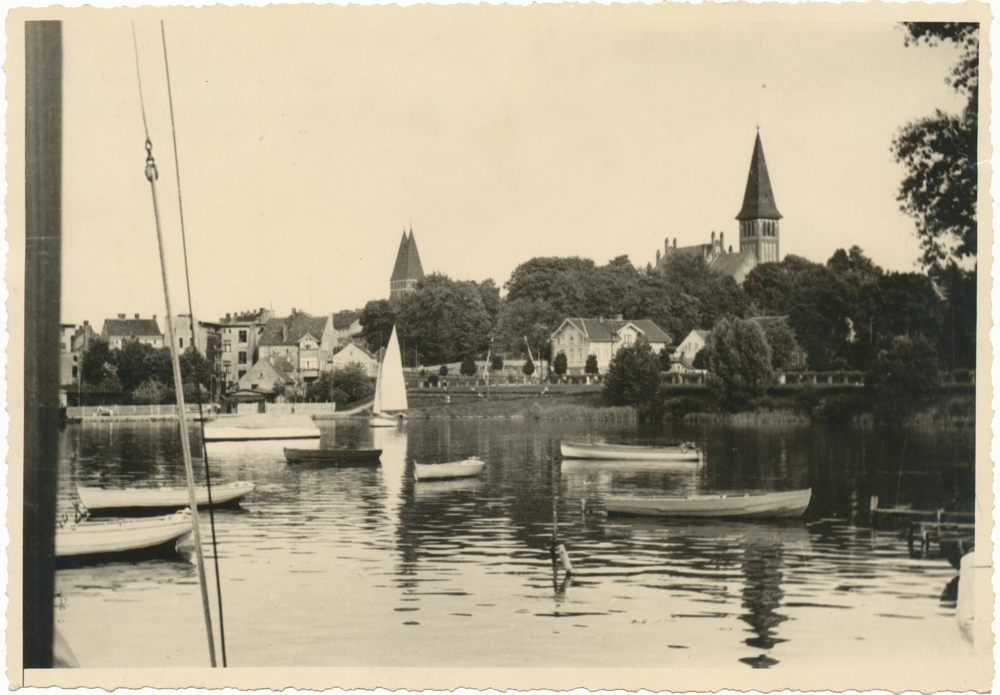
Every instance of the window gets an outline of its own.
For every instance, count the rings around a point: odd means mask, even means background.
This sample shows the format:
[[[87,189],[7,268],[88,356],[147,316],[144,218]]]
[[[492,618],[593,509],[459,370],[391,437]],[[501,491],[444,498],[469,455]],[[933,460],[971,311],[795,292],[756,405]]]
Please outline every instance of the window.
[[[78,372],[78,367],[73,365],[72,370],[72,378],[77,378]]]
[[[231,362],[232,361],[226,360],[222,362],[223,366],[223,373],[227,374],[231,374],[232,371],[231,366]]]
[[[238,342],[242,343],[246,343],[247,341],[247,331],[245,330],[240,330],[238,333]]]
[[[633,335],[629,333],[624,336],[624,344],[627,345],[631,345],[633,341]]]
[[[179,348],[183,348],[184,346],[184,340],[181,336],[181,338],[179,338]]]
[[[246,364],[247,362],[247,353],[244,351],[242,351],[238,353],[238,364]]]
[[[258,389],[258,384],[254,383],[252,383],[251,386],[251,390],[255,390]]]
[[[232,350],[231,341],[229,340],[223,340],[222,345],[222,351],[225,352],[231,352]]]

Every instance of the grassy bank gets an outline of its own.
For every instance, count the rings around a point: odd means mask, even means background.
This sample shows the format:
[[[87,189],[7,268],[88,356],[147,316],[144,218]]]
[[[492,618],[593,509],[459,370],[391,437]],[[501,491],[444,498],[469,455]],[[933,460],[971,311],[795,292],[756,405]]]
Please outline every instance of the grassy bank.
[[[602,405],[599,393],[565,394],[489,400],[482,398],[461,400],[451,403],[441,403],[416,407],[409,410],[407,417],[413,419],[467,419],[536,420],[610,422],[626,424],[638,422],[637,410],[632,407],[610,407]]]

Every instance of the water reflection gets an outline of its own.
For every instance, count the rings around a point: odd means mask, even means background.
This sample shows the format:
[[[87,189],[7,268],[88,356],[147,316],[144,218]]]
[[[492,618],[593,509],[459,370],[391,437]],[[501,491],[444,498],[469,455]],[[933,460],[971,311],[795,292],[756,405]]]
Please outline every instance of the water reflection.
[[[831,652],[856,660],[900,659],[898,651],[876,645],[939,640],[954,625],[954,607],[940,604],[941,589],[955,574],[945,562],[909,560],[904,542],[892,534],[871,534],[867,527],[868,498],[971,510],[972,438],[959,432],[834,432],[819,428],[734,428],[661,425],[633,428],[577,423],[454,421],[409,421],[396,428],[370,428],[365,420],[320,422],[322,447],[382,448],[381,466],[362,468],[288,466],[279,448],[254,445],[208,451],[213,481],[254,481],[243,511],[218,513],[219,552],[233,664],[268,666],[713,666],[738,663],[757,668],[802,667]],[[162,666],[178,633],[200,631],[194,571],[186,562],[84,568],[59,573],[60,619],[80,659],[92,666]],[[177,430],[167,423],[68,425],[61,438],[60,500],[67,504],[77,484],[184,484]],[[814,503],[806,519],[761,523],[610,518],[603,512],[604,495],[625,491],[679,493],[726,488],[787,489],[812,486]],[[589,435],[653,441],[695,439],[705,447],[705,462],[692,466],[559,461],[558,441]],[[488,462],[479,478],[414,482],[411,463],[458,460],[474,454]],[[144,642],[128,617],[136,612],[170,626]],[[102,614],[121,628],[112,635],[91,635]],[[563,544],[577,573],[568,577],[552,542]],[[182,665],[202,665],[197,656],[183,656]]]

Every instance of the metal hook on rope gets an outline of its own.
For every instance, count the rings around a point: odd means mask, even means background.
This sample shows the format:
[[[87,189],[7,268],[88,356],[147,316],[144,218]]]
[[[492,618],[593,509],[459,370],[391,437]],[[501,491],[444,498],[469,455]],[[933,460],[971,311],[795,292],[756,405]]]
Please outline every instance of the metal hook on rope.
[[[148,181],[152,182],[158,179],[158,173],[152,153],[152,144],[149,138],[147,138],[145,144],[145,148],[147,152],[145,175]]]

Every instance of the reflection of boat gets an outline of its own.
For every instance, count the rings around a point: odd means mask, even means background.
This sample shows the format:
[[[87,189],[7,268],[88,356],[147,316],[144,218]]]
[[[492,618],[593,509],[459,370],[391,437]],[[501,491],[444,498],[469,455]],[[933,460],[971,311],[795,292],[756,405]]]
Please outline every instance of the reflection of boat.
[[[618,445],[603,443],[575,442],[560,442],[560,448],[563,458],[584,459],[683,461],[696,462],[700,459],[696,445],[687,443],[671,446]]]
[[[473,457],[462,461],[437,464],[422,464],[414,463],[414,476],[416,480],[438,480],[470,477],[478,475],[485,465],[485,461]]]
[[[306,439],[320,439],[320,430],[308,415],[281,415],[251,414],[223,418],[204,425],[204,438],[207,442]]]
[[[418,485],[414,486],[414,497],[419,500],[421,499],[425,500],[454,493],[467,492],[471,492],[475,491],[483,486],[483,481],[475,477],[466,477],[454,479],[441,479],[432,481],[434,484],[426,485]]]
[[[55,541],[55,553],[57,557],[100,555],[150,549],[175,541],[192,530],[192,514],[186,509],[175,514],[147,519],[136,519],[73,523],[57,529]]]
[[[698,467],[699,463],[697,459],[620,459],[603,458],[601,459],[565,459],[560,462],[560,471],[565,472],[633,471],[642,470],[662,470],[693,469]]]
[[[383,359],[379,365],[372,411],[373,415],[370,425],[376,427],[388,427],[395,426],[400,419],[388,413],[408,410],[408,408],[401,356],[395,328],[394,326]]]
[[[607,513],[663,516],[721,517],[738,516],[769,517],[800,517],[808,506],[811,496],[811,489],[782,492],[755,492],[681,496],[642,496],[610,495],[605,498]]]
[[[755,523],[736,521],[719,522],[711,519],[695,519],[682,521],[649,519],[645,521],[637,520],[627,526],[631,531],[630,535],[648,535],[656,538],[671,539],[687,538],[703,540],[737,540],[748,545],[800,544],[808,543],[810,539],[809,531],[801,521],[780,521]]]
[[[125,510],[138,512],[188,507],[190,503],[188,489],[163,487],[106,489],[94,487],[77,487],[77,493],[83,505],[90,513],[107,513],[108,509],[118,512]],[[240,499],[254,490],[254,483],[240,481],[227,484],[213,485],[211,489],[213,506],[218,506],[237,503]],[[208,487],[195,488],[196,504],[200,507],[208,504]]]
[[[382,449],[353,449],[349,448],[333,449],[299,449],[285,448],[284,453],[287,463],[294,463],[354,464],[378,464]]]

